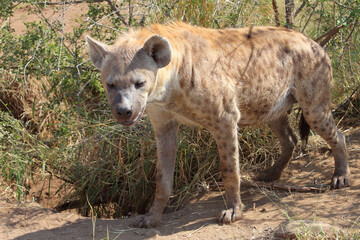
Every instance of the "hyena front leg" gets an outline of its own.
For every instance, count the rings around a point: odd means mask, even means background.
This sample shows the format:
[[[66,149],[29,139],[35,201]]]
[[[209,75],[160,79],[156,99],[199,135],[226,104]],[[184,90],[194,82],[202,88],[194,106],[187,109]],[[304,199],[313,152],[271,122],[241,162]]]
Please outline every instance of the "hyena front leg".
[[[152,110],[154,111],[147,111],[154,129],[157,147],[156,179],[156,190],[153,204],[148,213],[137,218],[133,226],[147,228],[153,227],[159,224],[164,209],[169,199],[172,188],[176,154],[178,123],[174,120],[168,119],[166,115],[162,115],[160,111]]]
[[[218,146],[220,159],[221,170],[222,180],[224,184],[225,190],[226,209],[221,211],[218,217],[218,221],[221,223],[229,224],[236,221],[240,219],[242,214],[243,205],[240,198],[240,180],[239,157],[238,146],[237,129],[236,125],[232,126],[222,126],[221,131],[215,133],[214,136]]]

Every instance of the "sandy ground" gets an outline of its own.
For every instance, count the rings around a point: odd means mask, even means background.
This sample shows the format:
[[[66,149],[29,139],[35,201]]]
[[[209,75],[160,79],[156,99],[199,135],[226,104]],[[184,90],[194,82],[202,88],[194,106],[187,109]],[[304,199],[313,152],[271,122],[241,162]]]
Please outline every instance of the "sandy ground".
[[[215,218],[220,210],[224,207],[224,203],[221,192],[208,192],[178,211],[164,215],[160,226],[153,229],[137,229],[130,227],[134,218],[109,220],[85,218],[69,212],[57,212],[33,202],[20,204],[11,202],[7,199],[0,199],[0,239],[93,239],[101,239],[109,235],[110,239],[157,239],[274,239],[274,232],[282,224],[289,220],[307,220],[326,223],[341,228],[344,232],[359,231],[360,209],[360,128],[347,130],[348,150],[353,182],[351,187],[339,190],[327,190],[321,193],[258,187],[243,186],[241,190],[242,201],[246,206],[242,220],[233,224],[221,226],[216,222]],[[328,183],[332,175],[333,169],[333,159],[329,152],[319,153],[312,151],[309,155],[293,160],[281,179],[275,182],[287,186],[305,186],[316,183]],[[310,141],[318,146],[318,150],[323,151],[325,145],[316,136]]]
[[[41,14],[36,11],[36,8],[25,5],[22,4],[14,10],[14,15],[7,20],[15,31],[16,34],[21,34],[26,31],[26,27],[25,23],[30,22],[44,22],[45,17],[49,24],[53,24],[56,19],[62,24],[65,33],[72,32],[73,28],[78,25],[77,20],[86,20],[86,18],[80,15],[87,13],[88,9],[87,4],[81,4],[65,5],[65,11],[62,9],[57,10],[56,8],[45,8],[41,10]]]
[[[135,229],[130,227],[133,219],[94,219],[82,217],[72,212],[57,212],[31,201],[20,203],[0,196],[0,239],[104,239],[109,235],[109,239],[188,239],[274,239],[274,232],[281,224],[289,220],[307,220],[327,223],[340,228],[344,231],[359,231],[360,209],[360,128],[346,130],[350,164],[353,182],[351,187],[339,190],[327,190],[322,193],[289,190],[242,186],[241,193],[242,200],[246,207],[242,220],[230,225],[220,226],[215,219],[220,210],[224,208],[224,203],[221,192],[208,192],[178,211],[164,215],[160,226],[153,229]],[[309,155],[292,160],[289,167],[277,183],[289,186],[305,186],[316,183],[329,183],[334,167],[333,159],[323,142],[314,137],[311,141],[315,150],[310,152]],[[26,9],[21,9],[9,20],[20,34],[24,27],[24,19],[29,21],[40,18],[34,15],[27,15]],[[66,31],[70,31],[72,21],[79,16],[79,5],[76,9],[69,9],[67,13]],[[49,11],[44,15],[58,17],[53,12]]]

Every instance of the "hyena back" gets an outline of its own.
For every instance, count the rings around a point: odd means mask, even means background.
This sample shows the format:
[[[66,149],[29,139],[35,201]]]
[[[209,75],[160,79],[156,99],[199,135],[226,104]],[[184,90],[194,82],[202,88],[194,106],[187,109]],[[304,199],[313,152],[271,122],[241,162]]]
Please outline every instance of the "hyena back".
[[[171,192],[176,152],[178,125],[182,123],[206,128],[212,133],[217,143],[219,151],[222,179],[224,183],[227,209],[220,212],[217,220],[222,223],[230,223],[240,219],[243,206],[240,199],[240,178],[237,127],[267,122],[274,133],[279,139],[282,149],[278,161],[258,178],[268,182],[278,179],[291,157],[297,140],[288,122],[287,112],[295,102],[299,103],[306,121],[332,148],[335,161],[335,170],[331,182],[332,188],[342,188],[350,185],[350,173],[347,161],[344,137],[335,125],[330,109],[332,72],[330,59],[319,45],[304,35],[288,29],[271,27],[260,27],[216,30],[197,27],[182,23],[174,23],[165,26],[160,24],[124,33],[112,47],[87,37],[92,62],[101,70],[101,80],[106,90],[112,112],[119,123],[128,126],[134,124],[142,115],[146,111],[154,128],[158,154],[155,198],[149,213],[138,218],[135,225],[139,227],[151,227],[158,224]]]

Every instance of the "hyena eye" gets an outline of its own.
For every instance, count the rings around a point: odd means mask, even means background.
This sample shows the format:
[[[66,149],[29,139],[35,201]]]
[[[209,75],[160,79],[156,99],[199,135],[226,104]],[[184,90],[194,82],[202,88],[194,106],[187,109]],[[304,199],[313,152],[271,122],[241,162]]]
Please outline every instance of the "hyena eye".
[[[142,88],[145,84],[144,80],[143,82],[138,81],[138,82],[135,83],[135,88],[138,89]]]
[[[115,84],[113,83],[107,83],[107,87],[108,89],[112,89],[115,88]]]

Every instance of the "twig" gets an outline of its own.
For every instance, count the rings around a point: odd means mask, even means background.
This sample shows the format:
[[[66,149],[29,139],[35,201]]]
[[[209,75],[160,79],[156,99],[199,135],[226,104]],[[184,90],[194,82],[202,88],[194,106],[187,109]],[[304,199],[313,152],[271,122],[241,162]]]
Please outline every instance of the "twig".
[[[144,13],[139,24],[141,27],[144,27],[144,25],[146,17],[145,13]]]
[[[314,184],[311,186],[298,186],[285,184],[266,182],[255,181],[245,180],[241,180],[241,186],[244,187],[255,187],[260,188],[260,187],[264,188],[273,189],[278,189],[290,191],[305,192],[324,192],[329,189],[329,185],[327,184]],[[224,184],[221,182],[215,182],[217,186],[211,185],[208,187],[215,190],[221,190],[221,187],[224,187]]]
[[[340,3],[337,1],[333,1],[334,3],[342,7],[350,10],[354,10],[355,9],[350,7],[343,5],[345,4]]]
[[[324,5],[322,1],[321,3],[320,16],[318,22],[317,32],[317,36],[319,36],[320,29],[322,17],[323,13],[322,15],[323,9],[323,5]]]
[[[61,2],[37,2],[37,4],[44,5],[55,5],[72,4],[89,3],[98,3],[106,1],[107,0],[85,0],[81,1],[77,1]],[[20,3],[24,1],[19,1]]]
[[[85,21],[89,21],[89,20],[93,22],[93,23],[89,28],[89,29],[95,25],[98,25],[103,27],[108,28],[112,30],[117,32],[122,33],[122,32],[117,29],[114,28],[106,25],[104,24],[102,24],[97,21],[96,22],[92,19],[88,17]]]
[[[276,0],[272,0],[272,4],[274,12],[275,22],[277,27],[280,27],[279,13],[277,4]]]
[[[275,188],[284,190],[302,192],[324,192],[329,189],[329,185],[327,184],[319,184],[312,186],[299,186],[291,185],[276,183],[272,183],[260,182],[256,181],[242,180],[241,183],[242,186],[257,187],[271,188]]]
[[[304,0],[301,5],[296,11],[294,15],[294,18],[298,17],[297,16],[302,10],[306,4],[306,2],[308,1]]]
[[[63,7],[62,18],[62,23],[61,34],[60,49],[59,53],[58,66],[58,72],[60,69],[61,59],[62,51],[64,36],[64,32],[65,16],[65,0],[64,1]]]
[[[89,82],[93,80],[91,77],[81,88],[77,94],[78,98],[79,97],[81,93],[85,88]],[[81,77],[80,68],[78,67],[84,64],[89,61],[91,60],[89,59],[77,65],[76,66],[77,72],[79,76],[80,77]]]
[[[128,25],[129,27],[132,21],[133,13],[133,7],[131,5],[131,1],[129,0],[129,14]]]
[[[98,25],[106,27],[111,29],[115,31],[117,31],[121,33],[122,32],[118,30],[110,27],[110,26],[105,25],[98,23],[101,21],[109,17],[114,14],[116,14],[118,11],[129,8],[127,7],[123,7],[121,8],[120,8],[115,11],[114,11],[109,14],[104,16],[100,19],[96,21],[95,21],[89,17],[85,20],[87,21],[90,20],[94,23],[92,25],[87,28],[90,29],[94,26],[97,25]],[[142,6],[140,5],[133,5],[132,8],[139,8]],[[145,14],[144,12],[142,21],[145,21]],[[145,5],[146,8],[149,5]],[[141,22],[140,23],[141,25]]]
[[[121,20],[126,27],[127,27],[129,26],[125,20],[125,19],[119,12],[116,8],[114,4],[113,4],[111,0],[106,0],[110,6],[115,12]]]
[[[1,25],[0,29],[4,28],[7,22],[9,21],[10,17],[8,17],[4,22],[2,26]]]
[[[61,16],[60,14],[50,25],[49,27],[44,34],[38,43],[29,61],[25,64],[23,72],[24,79],[24,83],[27,89],[28,89],[26,75],[26,70],[29,64],[36,58],[36,54],[42,42],[53,27],[56,22]],[[36,6],[38,6],[37,4]],[[64,10],[66,10],[65,8]]]
[[[302,154],[294,158],[296,160],[307,156],[310,154]]]
[[[56,174],[50,170],[49,170],[47,165],[46,164],[44,170],[52,176],[53,176],[67,183],[74,184],[75,182],[65,178]],[[36,166],[37,164],[41,169],[43,164],[37,161],[33,161],[33,164],[34,162]]]
[[[358,20],[356,20],[350,33],[348,37],[346,38],[345,43],[347,43],[352,35],[354,31],[357,24],[358,24]]]
[[[207,225],[209,224],[205,224],[203,225],[199,228],[196,230],[192,232],[188,235],[185,237],[184,238],[184,239],[188,238],[193,234],[197,232]]]
[[[290,29],[294,28],[294,12],[295,8],[294,1],[292,0],[285,0],[285,1],[286,23],[285,27]]]
[[[316,8],[318,4],[318,1],[316,1],[316,3],[312,10],[312,11],[307,20],[301,32],[303,33],[309,22],[312,16],[315,11]]]
[[[36,6],[39,11],[39,12],[41,16],[41,17],[50,28],[52,28],[52,26],[53,26],[55,22],[51,23],[48,20],[44,15],[41,10],[39,6],[39,5],[36,4],[35,6]],[[72,56],[74,56],[73,52],[64,44],[63,45]],[[59,17],[57,18],[60,18],[60,14]],[[67,9],[66,7],[65,11]],[[57,32],[59,32],[58,30]]]
[[[352,99],[355,94],[359,91],[360,91],[360,87],[357,87],[350,95],[350,96],[343,100],[333,111],[334,112],[336,112],[341,108],[348,102],[351,102]]]

